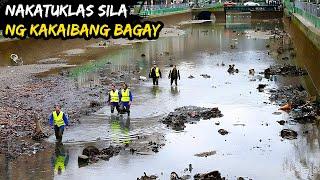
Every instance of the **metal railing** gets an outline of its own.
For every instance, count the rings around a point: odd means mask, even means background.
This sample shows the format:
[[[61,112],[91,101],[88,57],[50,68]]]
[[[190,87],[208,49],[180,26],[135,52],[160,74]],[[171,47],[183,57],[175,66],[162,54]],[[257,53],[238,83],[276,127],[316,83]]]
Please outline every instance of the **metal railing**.
[[[170,14],[171,13],[182,12],[188,10],[192,8],[223,8],[223,4],[218,2],[214,3],[200,3],[196,5],[196,4],[187,3],[171,4],[152,5],[143,5],[143,6],[139,14],[143,16],[156,15]],[[139,8],[139,6],[137,6],[136,5],[135,10],[136,12]]]
[[[311,3],[305,2],[295,1],[295,7],[305,11],[314,16],[319,17],[320,17],[320,5],[318,4]]]
[[[148,16],[151,15],[159,15],[178,12],[184,11],[190,9],[190,7],[188,3],[181,3],[179,4],[170,4],[152,5],[143,5],[143,6],[139,14],[142,15]]]
[[[284,4],[286,9],[289,13],[296,13],[298,14],[313,24],[316,28],[320,29],[320,5],[306,2],[302,2],[298,1],[293,2],[289,0],[284,0]]]

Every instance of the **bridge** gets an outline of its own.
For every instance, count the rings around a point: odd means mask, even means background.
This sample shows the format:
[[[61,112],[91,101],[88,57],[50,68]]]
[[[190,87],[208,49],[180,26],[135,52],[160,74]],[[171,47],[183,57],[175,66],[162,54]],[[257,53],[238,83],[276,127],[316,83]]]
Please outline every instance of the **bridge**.
[[[224,7],[222,3],[203,4],[191,7],[188,3],[183,3],[179,4],[174,4],[152,5],[141,5],[135,9],[139,11],[136,13],[143,17],[164,15],[187,12],[191,12],[194,18],[195,19],[199,19],[206,20],[211,19],[213,14],[217,19],[225,19],[227,14],[232,13],[244,13],[242,12],[251,13],[251,18],[258,18],[260,17],[266,19],[270,19],[282,17],[283,13],[283,9],[276,5],[269,5],[253,6],[235,5],[237,6]]]

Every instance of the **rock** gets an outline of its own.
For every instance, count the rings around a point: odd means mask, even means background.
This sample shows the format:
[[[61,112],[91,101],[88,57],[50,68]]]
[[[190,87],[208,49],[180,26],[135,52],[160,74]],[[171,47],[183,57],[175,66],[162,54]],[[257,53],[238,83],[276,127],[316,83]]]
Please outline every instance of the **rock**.
[[[189,175],[184,175],[179,178],[182,180],[192,179],[191,178],[191,176]]]
[[[82,154],[88,156],[89,157],[96,156],[100,154],[99,149],[93,146],[89,146],[87,147],[83,150]]]
[[[143,76],[141,76],[140,75],[139,80],[146,81],[147,81],[147,77]]]
[[[219,133],[222,135],[227,135],[229,132],[228,131],[223,129],[219,129],[218,132]]]
[[[286,122],[287,121],[281,120],[280,121],[276,121],[281,125],[284,125]]]
[[[259,84],[257,88],[259,92],[263,92],[265,87],[266,87],[266,84]]]
[[[225,178],[223,177],[221,177],[221,175],[219,171],[212,171],[212,172],[200,174],[200,173],[194,175],[194,180],[225,180]]]
[[[144,171],[144,176],[142,176],[139,178],[136,179],[139,180],[154,180],[158,178],[156,175],[152,175],[148,176],[147,175]]]
[[[255,70],[254,69],[250,69],[249,71],[249,75],[254,75],[255,74]]]
[[[196,154],[193,156],[202,157],[206,157],[216,154],[216,151],[207,151],[209,152],[204,152]]]
[[[103,160],[108,160],[112,157],[116,155],[118,155],[121,150],[121,147],[117,146],[116,147],[112,146],[107,147],[109,148],[105,148],[101,150],[99,154],[101,155],[97,157],[100,157],[101,156]]]
[[[79,167],[83,167],[87,165],[88,165],[89,161],[89,157],[85,155],[79,155],[78,158],[78,163]]]
[[[192,79],[195,77],[191,75],[187,78]]]
[[[184,129],[185,126],[184,123],[189,122],[199,121],[200,119],[204,119],[204,120],[213,118],[222,117],[221,111],[217,108],[208,108],[192,106],[186,106],[175,109],[174,112],[170,112],[167,116],[162,119],[162,123],[166,124],[176,130],[179,130]]]
[[[296,139],[298,134],[296,131],[288,129],[285,129],[281,130],[280,136],[285,139],[290,139],[288,140]]]
[[[176,172],[171,172],[170,176],[170,180],[177,180],[181,179]]]

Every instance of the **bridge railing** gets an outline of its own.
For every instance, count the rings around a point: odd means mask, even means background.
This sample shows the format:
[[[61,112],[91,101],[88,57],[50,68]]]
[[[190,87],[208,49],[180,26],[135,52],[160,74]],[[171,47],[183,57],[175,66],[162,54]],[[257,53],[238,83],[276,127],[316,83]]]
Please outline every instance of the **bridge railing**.
[[[161,15],[170,13],[181,12],[190,9],[189,4],[187,3],[181,3],[179,4],[170,4],[152,5],[143,5],[141,10],[139,14],[142,15],[146,16],[153,15]],[[134,8],[136,9],[140,8],[138,7]]]
[[[250,6],[238,5],[236,6],[224,7],[225,11],[244,11],[242,12],[249,11],[247,12],[252,11],[276,11],[281,10],[280,7],[281,6],[275,5],[268,5],[254,6]]]
[[[295,7],[305,11],[314,16],[319,17],[320,17],[320,5],[312,3],[304,2],[296,1],[295,3]]]
[[[285,6],[289,13],[296,13],[300,15],[306,19],[313,24],[316,28],[320,29],[320,5],[315,4],[306,2],[294,1],[296,2],[290,2],[289,0],[285,0],[284,3]]]

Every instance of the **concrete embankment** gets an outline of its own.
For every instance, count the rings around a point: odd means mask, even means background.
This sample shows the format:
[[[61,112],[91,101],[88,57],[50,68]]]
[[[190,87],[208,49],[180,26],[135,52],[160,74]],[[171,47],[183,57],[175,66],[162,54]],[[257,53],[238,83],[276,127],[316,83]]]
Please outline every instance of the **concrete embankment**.
[[[292,13],[291,18],[292,22],[300,29],[313,44],[319,49],[320,49],[320,29],[318,29],[310,22],[300,15],[296,13]]]

